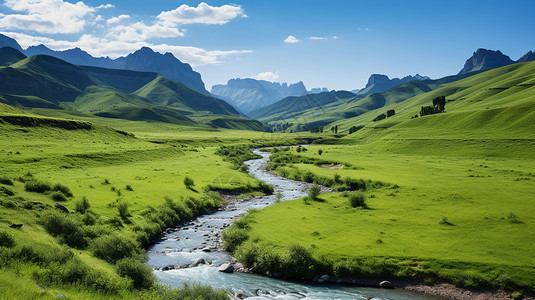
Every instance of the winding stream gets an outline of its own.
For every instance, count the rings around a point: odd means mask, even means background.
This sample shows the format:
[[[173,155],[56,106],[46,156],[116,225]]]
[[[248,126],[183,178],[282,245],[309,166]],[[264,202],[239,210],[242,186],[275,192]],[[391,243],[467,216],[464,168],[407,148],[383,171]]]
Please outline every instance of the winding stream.
[[[234,295],[241,294],[252,299],[303,299],[365,299],[372,296],[374,299],[419,300],[437,299],[430,296],[411,293],[403,290],[392,290],[323,284],[310,284],[299,282],[292,282],[246,273],[236,273],[229,274],[218,272],[218,268],[221,264],[234,261],[233,257],[222,251],[218,250],[222,230],[231,224],[233,220],[242,215],[252,208],[263,208],[275,203],[276,194],[280,192],[282,196],[282,201],[295,199],[305,196],[310,184],[291,180],[268,173],[264,168],[269,159],[270,153],[265,153],[258,150],[253,151],[263,157],[245,162],[249,167],[249,173],[256,178],[274,186],[274,194],[228,205],[225,210],[221,210],[211,214],[202,216],[173,228],[168,229],[157,242],[148,249],[149,263],[160,282],[173,287],[181,287],[184,282],[194,282],[211,286],[216,289],[227,289],[232,291]]]

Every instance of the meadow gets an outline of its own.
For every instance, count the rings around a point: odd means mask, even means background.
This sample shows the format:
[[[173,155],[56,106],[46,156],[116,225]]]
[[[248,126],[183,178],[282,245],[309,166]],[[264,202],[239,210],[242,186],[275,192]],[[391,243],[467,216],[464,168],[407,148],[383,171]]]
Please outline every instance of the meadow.
[[[388,141],[357,145],[311,145],[306,151],[289,150],[292,156],[308,158],[308,163],[281,164],[276,169],[277,173],[288,177],[323,183],[338,180],[342,185],[346,177],[381,182],[382,186],[364,188],[366,208],[351,206],[347,192],[321,194],[319,202],[302,199],[280,203],[248,215],[246,229],[247,241],[237,248],[236,255],[258,271],[272,273],[288,267],[287,257],[296,245],[304,246],[312,259],[307,262],[313,267],[295,276],[305,277],[324,272],[340,276],[417,279],[430,283],[445,280],[463,287],[490,287],[534,291],[535,262],[532,252],[535,246],[533,236],[535,219],[531,213],[535,190],[535,161],[527,149],[533,146],[533,140],[511,141],[490,140],[415,141],[417,145]],[[274,252],[268,261],[251,259],[251,252],[262,258],[261,248]]]

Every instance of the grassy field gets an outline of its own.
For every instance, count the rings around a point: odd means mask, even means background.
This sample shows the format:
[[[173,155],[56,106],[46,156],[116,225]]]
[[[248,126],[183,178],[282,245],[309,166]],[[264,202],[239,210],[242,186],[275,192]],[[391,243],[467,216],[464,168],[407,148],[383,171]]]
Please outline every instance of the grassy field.
[[[500,141],[490,141],[498,145],[486,147],[487,141],[474,142],[452,141],[442,151],[437,145],[445,145],[444,141],[431,143],[425,148],[421,142],[417,149],[410,145],[402,145],[394,150],[377,149],[376,145],[310,146],[308,152],[300,152],[299,155],[349,165],[341,169],[311,164],[300,164],[278,168],[301,173],[310,172],[317,176],[332,178],[337,174],[342,177],[361,178],[393,184],[389,186],[366,191],[368,209],[353,208],[343,193],[330,193],[321,195],[322,202],[297,200],[282,203],[251,214],[249,243],[267,243],[282,253],[296,243],[308,248],[317,259],[332,266],[343,261],[361,259],[382,263],[387,259],[394,259],[397,264],[409,264],[415,273],[418,269],[452,281],[459,280],[458,285],[501,285],[505,277],[528,290],[534,290],[535,274],[535,260],[532,254],[535,247],[535,219],[532,212],[535,190],[535,161],[533,155],[526,152],[535,145],[533,141],[527,140],[511,147],[518,151],[507,151],[504,144],[500,153],[496,154]],[[395,272],[397,267],[391,266],[391,276],[410,277],[406,268]],[[487,151],[494,152],[491,157]]]
[[[265,190],[261,182],[238,170],[239,162],[216,154],[221,145],[295,143],[293,139],[253,131],[209,130],[170,124],[128,121],[84,116],[82,124],[92,124],[89,129],[68,130],[57,126],[66,123],[61,119],[41,119],[35,114],[32,120],[36,126],[22,126],[0,121],[0,267],[0,293],[6,299],[15,299],[23,294],[33,297],[53,297],[59,293],[75,299],[113,298],[171,298],[181,290],[162,293],[162,288],[153,284],[150,268],[138,263],[143,259],[143,246],[166,227],[220,205],[220,199],[207,189],[248,191]],[[31,117],[21,110],[3,105],[3,117]],[[201,288],[184,289],[191,296],[224,297]],[[119,243],[119,253],[102,254],[110,239]],[[61,203],[76,214],[63,215],[54,211],[54,203]],[[49,116],[74,118],[76,116],[52,110]],[[189,188],[183,183],[186,177],[193,179],[194,185]],[[45,190],[37,191],[30,187],[41,182]],[[82,209],[83,198],[89,203],[89,209]],[[20,229],[8,228],[12,224],[24,224]],[[145,274],[137,282],[134,274]],[[39,287],[37,283],[47,286],[49,292]],[[120,254],[128,259],[112,258]],[[103,124],[115,126],[114,130]]]

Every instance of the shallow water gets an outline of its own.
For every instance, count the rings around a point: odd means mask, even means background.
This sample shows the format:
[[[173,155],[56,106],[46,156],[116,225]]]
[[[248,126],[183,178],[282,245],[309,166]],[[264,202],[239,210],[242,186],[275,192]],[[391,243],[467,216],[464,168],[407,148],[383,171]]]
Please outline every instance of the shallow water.
[[[370,296],[376,299],[409,300],[409,299],[422,300],[437,299],[429,296],[411,293],[403,290],[389,290],[373,288],[362,288],[349,286],[309,284],[301,282],[293,282],[245,273],[235,273],[229,274],[218,272],[218,267],[223,263],[232,262],[233,258],[226,253],[217,250],[222,230],[231,224],[233,220],[242,215],[252,208],[262,208],[275,203],[276,193],[281,193],[282,201],[295,199],[305,196],[310,184],[291,180],[274,175],[264,170],[270,154],[254,150],[263,157],[245,162],[249,167],[249,174],[274,186],[274,194],[239,203],[229,205],[225,211],[220,211],[207,215],[201,216],[191,221],[168,230],[159,240],[148,249],[149,263],[160,282],[175,287],[181,287],[184,282],[194,282],[211,286],[217,289],[229,289],[235,294],[242,294],[252,299],[263,299],[268,298],[283,299],[365,299]]]

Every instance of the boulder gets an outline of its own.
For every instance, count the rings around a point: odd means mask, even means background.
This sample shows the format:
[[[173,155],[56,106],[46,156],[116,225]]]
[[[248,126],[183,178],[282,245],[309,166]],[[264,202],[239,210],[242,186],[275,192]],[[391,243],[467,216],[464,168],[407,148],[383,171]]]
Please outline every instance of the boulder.
[[[229,273],[233,273],[234,271],[234,267],[233,265],[229,263],[224,263],[226,264],[222,264],[218,269],[219,272]]]
[[[195,266],[195,267],[200,265],[207,264],[206,260],[202,258],[200,259],[196,262],[194,266]]]
[[[58,209],[66,213],[70,213],[70,210],[66,207],[63,205],[59,203],[55,203],[55,205],[54,205],[56,209]]]
[[[380,282],[379,286],[382,288],[388,289],[392,289],[394,288],[392,283],[388,281],[385,280],[385,281]]]

